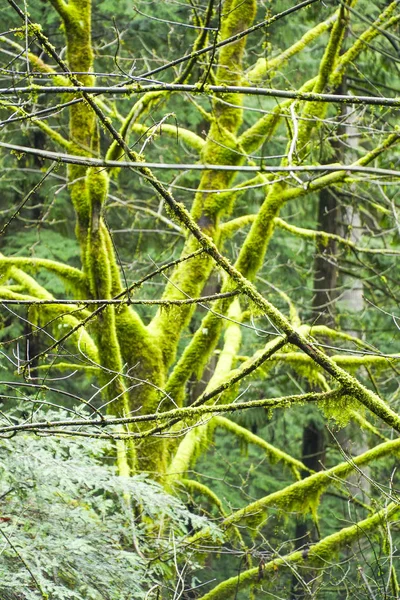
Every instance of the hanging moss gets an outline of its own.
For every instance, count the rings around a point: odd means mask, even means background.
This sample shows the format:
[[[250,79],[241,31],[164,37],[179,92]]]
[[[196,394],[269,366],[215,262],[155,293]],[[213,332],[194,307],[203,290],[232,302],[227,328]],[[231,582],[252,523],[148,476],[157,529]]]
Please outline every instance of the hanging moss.
[[[346,395],[332,402],[328,401],[322,401],[318,403],[327,419],[333,419],[339,427],[345,427],[348,423],[354,419],[354,414],[360,413],[363,414],[365,410],[362,404],[354,398]]]
[[[291,469],[296,479],[301,479],[300,472],[308,470],[302,462],[292,457],[286,453],[272,445],[263,439],[247,430],[236,423],[224,417],[213,417],[217,427],[221,427],[232,433],[242,439],[246,441],[246,443],[256,445],[264,450],[270,463],[274,464],[281,461]]]
[[[360,468],[386,456],[400,452],[400,439],[396,440],[385,442],[364,453],[348,462],[341,463],[325,471],[316,473],[281,490],[254,502],[234,513],[224,521],[223,526],[227,527],[232,523],[236,523],[245,520],[255,525],[260,524],[263,520],[266,509],[272,507],[279,508],[283,514],[292,511],[296,511],[305,514],[310,511],[316,514],[320,497],[335,480],[346,478],[356,467]]]
[[[276,575],[287,569],[292,569],[296,565],[308,567],[316,566],[322,568],[334,563],[339,552],[347,548],[364,536],[368,536],[371,532],[375,532],[379,527],[384,527],[389,519],[393,519],[399,510],[398,503],[391,503],[388,507],[369,517],[349,527],[344,528],[311,546],[307,554],[298,551],[282,556],[276,557],[262,566],[260,575],[260,567],[256,567],[243,572],[222,582],[209,592],[202,596],[199,600],[230,600],[240,591],[246,589],[252,585],[262,585],[264,580],[268,584],[271,574]]]

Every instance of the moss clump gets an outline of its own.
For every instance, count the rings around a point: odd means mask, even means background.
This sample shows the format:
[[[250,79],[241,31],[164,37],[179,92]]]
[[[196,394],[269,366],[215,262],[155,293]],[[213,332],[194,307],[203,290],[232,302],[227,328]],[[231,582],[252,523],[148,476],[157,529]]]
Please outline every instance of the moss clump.
[[[345,427],[348,423],[354,419],[354,413],[364,413],[365,409],[363,405],[353,397],[346,395],[332,401],[328,400],[324,400],[318,403],[324,414],[329,419],[333,419],[339,427]]]

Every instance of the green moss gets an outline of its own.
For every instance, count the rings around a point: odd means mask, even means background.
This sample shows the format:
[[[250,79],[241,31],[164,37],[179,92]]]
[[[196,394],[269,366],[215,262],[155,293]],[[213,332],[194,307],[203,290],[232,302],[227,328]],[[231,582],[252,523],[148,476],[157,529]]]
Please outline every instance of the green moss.
[[[202,152],[202,161],[214,164],[239,164],[244,160],[238,149],[234,134],[240,125],[242,110],[239,103],[239,108],[232,108],[220,102],[214,102],[215,117]],[[230,187],[234,174],[227,172],[207,172],[203,174],[192,208],[192,216],[200,225],[203,231],[218,243],[218,226],[220,217],[231,210],[235,194],[202,194],[202,190],[207,189],[223,190]],[[187,306],[172,310],[168,318],[159,310],[151,325],[151,330],[159,339],[162,345],[165,364],[170,365],[174,358],[178,341],[183,329],[188,323],[193,310]],[[200,294],[211,272],[212,261],[204,257],[182,264],[177,267],[165,292],[164,299],[171,299],[177,297],[177,288],[193,297]],[[224,39],[244,30],[251,25],[255,15],[256,4],[254,0],[231,0],[223,4],[223,16],[220,37]],[[216,82],[220,84],[236,84],[240,82],[245,39],[223,47],[219,54]],[[189,237],[182,254],[187,254],[198,247],[198,242]],[[205,363],[208,359],[209,354],[205,355]],[[180,382],[179,389],[183,390]]]
[[[141,135],[146,135],[147,138],[161,136],[164,134],[169,137],[182,141],[192,149],[201,152],[205,144],[204,140],[199,136],[193,132],[187,129],[173,125],[163,123],[162,126],[156,125],[151,127],[138,123],[134,123],[132,126],[132,131]]]
[[[199,457],[209,446],[212,440],[214,430],[214,426],[211,420],[210,424],[197,426],[189,431],[184,437],[180,443],[171,461],[167,471],[168,477],[167,482],[170,487],[176,480],[184,477],[189,469],[196,461]]]
[[[339,13],[337,10],[334,14],[314,27],[309,29],[302,37],[302,38],[277,56],[271,59],[261,58],[257,60],[256,64],[247,75],[247,80],[251,83],[260,83],[265,76],[270,78],[274,76],[276,70],[282,67],[289,60],[294,56],[305,49],[309,45],[313,43],[318,37],[328,30],[337,19]]]
[[[333,419],[339,427],[345,427],[348,423],[354,419],[354,413],[358,413],[359,411],[364,412],[364,407],[354,398],[346,395],[334,400],[334,401],[325,400],[318,403],[324,414],[329,419]]]
[[[202,495],[211,501],[211,503],[217,507],[220,513],[224,516],[226,516],[222,501],[220,499],[209,487],[195,480],[186,479],[182,479],[181,482],[187,489],[191,491]]]
[[[382,33],[382,29],[387,29],[390,25],[398,22],[398,15],[391,17],[398,8],[398,3],[395,1],[390,3],[386,9],[381,12],[373,24],[361,34],[350,48],[338,59],[336,67],[331,76],[330,83],[332,87],[337,88],[341,83],[347,67],[350,64],[360,55],[362,51],[367,50],[374,38]]]
[[[223,40],[243,31],[252,25],[256,12],[256,0],[233,0],[228,2],[224,2],[222,10],[223,12],[222,25],[219,39]],[[216,74],[216,81],[218,85],[236,85],[240,84],[241,78],[240,66],[242,65],[244,51],[247,39],[244,38],[234,43],[223,46],[219,53],[218,68]],[[232,132],[236,132],[242,122],[242,109],[238,108],[216,103],[214,107],[217,121],[222,127],[227,129]],[[240,107],[242,99],[239,95],[233,94],[224,94],[223,96],[225,101]]]
[[[336,479],[345,478],[355,469],[367,465],[376,460],[400,451],[400,439],[385,442],[355,458],[348,462],[341,463],[325,471],[314,474],[285,488],[254,502],[234,513],[224,521],[223,526],[227,527],[231,524],[245,520],[255,525],[262,523],[266,510],[272,507],[279,508],[281,512],[296,511],[305,514],[309,511],[316,513],[320,497],[325,491]]]
[[[259,567],[250,569],[226,580],[219,584],[209,592],[202,596],[199,600],[230,600],[240,591],[257,584],[262,585],[264,579],[267,585],[272,574],[276,575],[287,569],[293,570],[295,565],[310,567],[315,566],[322,567],[330,565],[334,562],[339,552],[344,550],[361,538],[375,531],[381,527],[385,527],[388,520],[394,517],[399,510],[398,504],[394,502],[387,507],[372,516],[360,521],[352,526],[344,528],[339,531],[325,538],[311,547],[306,555],[301,551],[296,551],[286,555],[277,557],[265,564],[261,570],[262,580],[259,576],[260,572]]]
[[[107,197],[109,181],[108,175],[104,169],[98,169],[92,168],[88,170],[86,178],[86,186],[88,199],[90,207],[90,226],[92,235],[98,232],[100,224],[101,211]]]
[[[258,271],[262,266],[267,249],[275,228],[275,217],[277,216],[282,205],[281,195],[282,191],[282,186],[278,184],[271,189],[268,194],[255,219],[248,235],[241,249],[235,267],[247,278],[252,280]]]
[[[59,277],[66,285],[70,289],[77,293],[78,297],[86,297],[87,293],[87,278],[79,269],[51,260],[32,257],[17,257],[7,258],[0,255],[0,278],[3,272],[7,272],[9,266],[14,266],[23,270],[34,273],[43,268]]]
[[[232,433],[245,441],[246,443],[256,445],[264,450],[270,462],[274,464],[281,461],[291,469],[296,479],[300,479],[300,471],[307,471],[307,469],[303,463],[267,442],[263,439],[247,430],[247,429],[228,419],[223,417],[213,417],[217,427],[221,427]]]
[[[87,257],[86,262],[88,270],[88,276],[92,297],[100,299],[109,299],[111,295],[111,271],[108,253],[104,238],[106,234],[102,228],[96,231],[89,230],[89,242],[87,250]]]
[[[53,328],[55,334],[59,339],[61,330],[63,335],[69,330],[74,330],[80,323],[79,319],[68,313],[76,311],[77,307],[72,305],[45,305],[35,307],[35,311],[32,315],[36,314],[36,322],[39,322],[39,315],[42,322],[54,321]],[[14,292],[8,292],[8,297],[32,300],[38,299],[49,300],[53,299],[53,296],[37,283],[35,279],[23,271],[13,266],[8,269],[9,276],[21,285],[23,290],[27,291],[30,296],[19,295]],[[70,341],[78,346],[81,352],[95,362],[99,359],[96,345],[91,337],[84,328],[79,328],[75,333],[71,333],[70,337]],[[7,298],[7,287],[2,293],[4,298]]]
[[[165,367],[168,368],[175,358],[177,346],[182,330],[188,324],[195,307],[189,305],[176,307],[171,307],[168,312],[159,309],[155,317],[149,325],[150,332],[161,348]],[[162,298],[168,300],[186,298],[185,293],[191,297],[199,297],[212,269],[213,263],[211,257],[201,254],[188,261],[177,266],[171,279],[171,283],[167,285]],[[198,242],[191,237],[187,242],[181,256],[189,254],[199,248]],[[184,295],[180,290],[185,291]]]
[[[178,406],[182,406],[185,393],[185,386],[191,375],[195,372],[199,373],[202,372],[218,342],[223,325],[221,319],[214,313],[208,312],[204,318],[200,326],[185,349],[182,355],[172,371],[167,383],[166,390],[172,397]],[[214,307],[219,313],[223,310],[226,301],[222,301],[225,303]]]
[[[167,402],[162,390],[165,382],[165,373],[161,350],[157,342],[147,330],[136,313],[129,306],[122,306],[116,312],[115,319],[117,337],[123,363],[126,367],[127,374],[126,385],[133,388],[128,393],[130,411],[136,412],[142,410],[147,413],[155,413],[163,400],[162,405],[165,410]],[[138,464],[141,470],[157,472],[162,476],[166,469],[166,443],[164,439],[154,438],[145,440],[143,444],[138,447],[137,454]]]

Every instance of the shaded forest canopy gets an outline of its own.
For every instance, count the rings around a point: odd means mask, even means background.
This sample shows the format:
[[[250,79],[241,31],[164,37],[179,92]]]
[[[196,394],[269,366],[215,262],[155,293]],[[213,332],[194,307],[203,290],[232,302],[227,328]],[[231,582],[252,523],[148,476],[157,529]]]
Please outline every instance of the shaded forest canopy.
[[[177,600],[398,598],[399,485],[396,467],[400,447],[399,222],[399,3],[374,0],[285,1],[255,0],[126,1],[108,0],[5,0],[1,16],[0,149],[1,172],[0,231],[0,531],[2,542],[0,597],[6,599]]]

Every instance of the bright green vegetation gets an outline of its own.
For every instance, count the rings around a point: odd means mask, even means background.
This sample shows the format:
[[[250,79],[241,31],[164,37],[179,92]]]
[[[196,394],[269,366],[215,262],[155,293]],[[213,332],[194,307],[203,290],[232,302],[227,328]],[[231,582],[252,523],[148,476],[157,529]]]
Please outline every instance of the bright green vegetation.
[[[47,0],[31,6],[9,2],[2,18],[3,88],[30,87],[0,97],[1,142],[29,148],[34,152],[3,148],[0,217],[1,384],[0,455],[5,517],[0,516],[5,551],[1,570],[4,598],[91,598],[200,598],[208,600],[281,597],[335,599],[335,581],[343,598],[352,597],[353,584],[371,597],[397,598],[396,554],[398,506],[394,468],[399,451],[398,377],[399,373],[398,281],[399,229],[396,179],[373,169],[397,169],[400,135],[394,109],[371,103],[303,101],[301,93],[394,97],[400,86],[393,53],[399,38],[400,11],[397,2],[314,2],[277,20],[275,12],[293,8],[293,2],[234,1],[140,3],[135,8],[113,0]],[[239,93],[238,86],[292,90],[300,96],[284,99]],[[147,163],[205,164],[204,169],[159,170]],[[144,163],[134,168],[89,164],[94,159]],[[162,83],[197,85],[196,93],[162,89]],[[129,85],[125,92],[101,93],[85,88]],[[276,172],[244,172],[242,166],[276,166]],[[296,171],[295,167],[328,165],[334,170]],[[151,74],[162,65],[178,59],[187,52],[185,61]],[[38,86],[64,87],[54,93],[43,93]],[[54,163],[42,153],[47,150],[60,153]],[[151,82],[160,87],[155,92],[140,89]]]

